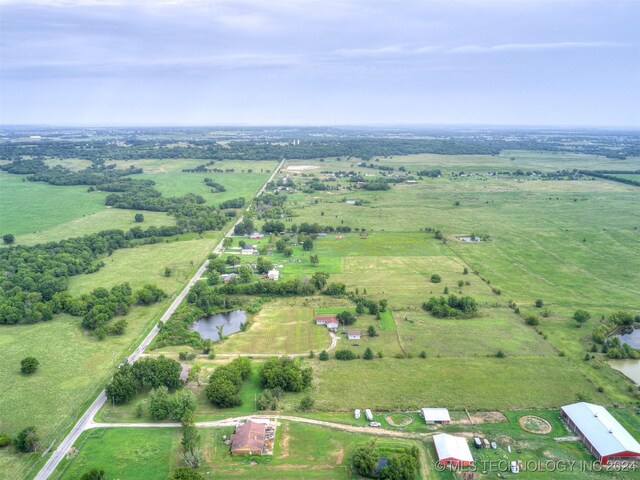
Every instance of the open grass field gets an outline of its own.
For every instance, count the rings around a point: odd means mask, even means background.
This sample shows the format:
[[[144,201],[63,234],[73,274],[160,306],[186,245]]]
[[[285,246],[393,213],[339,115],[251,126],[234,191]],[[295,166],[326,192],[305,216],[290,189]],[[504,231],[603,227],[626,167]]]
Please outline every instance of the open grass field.
[[[262,478],[267,479],[333,479],[338,480],[355,478],[350,469],[350,456],[355,448],[370,441],[368,436],[290,422],[281,422],[276,431],[276,442],[273,456],[259,458],[257,464],[251,465],[247,458],[234,457],[229,454],[229,447],[224,444],[222,437],[233,432],[233,428],[200,429],[205,455],[205,465],[200,469],[205,478],[244,479]],[[74,479],[90,468],[104,468],[109,478],[117,478],[153,480],[164,480],[171,469],[178,464],[180,429],[139,429],[121,428],[115,429],[97,429],[83,434],[78,443],[80,451],[75,459],[61,464],[52,479]],[[390,446],[420,445],[416,441],[380,439],[377,444],[381,447]]]
[[[13,436],[21,429],[31,425],[36,426],[43,445],[48,446],[65,427],[84,402],[98,393],[97,387],[106,380],[110,369],[124,358],[126,351],[163,309],[167,307],[167,302],[153,306],[133,308],[127,317],[128,323],[127,331],[123,336],[109,337],[100,342],[93,337],[86,336],[80,326],[81,318],[62,315],[49,322],[30,325],[4,327],[0,336],[0,348],[3,353],[0,359],[0,369],[3,373],[3,392],[0,396],[0,430]],[[21,479],[34,459],[29,457],[12,454],[8,448],[0,451],[0,477],[10,479]],[[37,373],[27,377],[20,374],[20,360],[29,355],[37,358],[40,363]]]
[[[126,231],[137,226],[144,229],[154,226],[175,225],[175,219],[164,212],[157,212],[143,211],[144,223],[136,223],[134,219],[135,211],[130,210],[105,208],[94,213],[62,223],[47,229],[21,235],[16,235],[16,243],[28,245],[58,240],[85,235],[111,229],[120,229]]]
[[[59,187],[37,182],[23,181],[26,175],[16,175],[0,172],[0,232],[4,233],[13,233],[20,242],[20,235],[49,230],[71,221],[79,219],[105,210],[104,201],[106,194],[99,192],[87,193],[87,188],[82,186],[71,186]]]
[[[0,344],[3,354],[0,360],[0,371],[7,373],[3,378],[6,389],[0,397],[0,429],[13,435],[26,426],[37,425],[44,444],[49,445],[69,420],[74,406],[78,407],[97,392],[96,388],[104,381],[110,368],[120,362],[130,347],[141,340],[141,336],[168,306],[170,298],[159,304],[148,307],[134,307],[127,316],[128,326],[125,335],[118,337],[108,337],[101,342],[84,334],[80,326],[81,318],[65,315],[57,316],[50,322],[9,327],[3,326]],[[135,289],[147,283],[154,283],[164,289],[171,297],[193,273],[215,242],[211,237],[143,246],[117,251],[105,261],[105,267],[98,272],[73,278],[69,291],[74,297],[100,286],[109,287],[128,280]],[[0,451],[0,471],[3,478],[21,478],[30,461],[28,457],[12,455],[7,449]],[[26,378],[19,373],[20,360],[28,355],[35,356],[40,362],[40,368],[35,375]],[[163,275],[165,265],[171,265],[175,272],[170,278]]]
[[[328,347],[331,342],[327,329],[316,325],[314,321],[314,313],[312,308],[302,306],[300,300],[279,300],[267,304],[251,321],[250,328],[246,331],[232,336],[215,348],[217,353],[275,354],[296,353],[307,353],[312,350],[316,352]]]
[[[571,367],[571,360],[559,357],[520,357],[501,359],[487,357],[473,358],[427,358],[401,359],[389,358],[366,360],[316,362],[313,367],[317,378],[313,393],[316,399],[316,408],[323,410],[339,410],[359,408],[369,408],[386,411],[407,408],[420,408],[426,405],[457,409],[468,408],[474,410],[540,408],[549,408],[574,402],[579,393],[595,403],[606,401],[606,397],[577,369]],[[290,401],[295,405],[296,398],[291,396]]]
[[[581,180],[577,181],[498,178],[486,177],[484,171],[505,170],[510,162],[521,168],[551,171],[566,168],[612,168],[610,160],[585,156],[546,155],[527,152],[505,152],[499,157],[472,157],[416,156],[381,159],[379,163],[415,171],[424,168],[443,168],[444,178],[394,186],[390,191],[376,192],[360,191],[316,192],[312,195],[298,193],[291,195],[295,223],[310,222],[366,228],[370,233],[367,241],[354,236],[351,249],[343,249],[328,238],[318,240],[314,251],[322,256],[342,256],[342,270],[331,277],[352,287],[366,288],[369,296],[388,298],[403,346],[415,355],[424,349],[429,356],[490,356],[500,349],[508,353],[506,364],[518,356],[566,354],[574,361],[566,367],[588,377],[593,384],[603,386],[610,401],[632,402],[630,384],[601,359],[586,363],[582,359],[591,346],[589,336],[602,318],[621,308],[637,313],[640,279],[640,260],[640,217],[637,210],[638,188],[603,180]],[[420,304],[430,296],[442,293],[444,287],[458,294],[457,280],[471,281],[460,290],[480,300],[481,317],[470,322],[438,321],[419,309]],[[516,302],[523,314],[544,312],[532,306],[537,297],[544,300],[547,317],[541,319],[539,336],[506,307],[508,299]],[[592,320],[579,330],[571,316],[578,307],[592,312]],[[456,236],[473,232],[491,236],[489,241],[471,244],[459,241]],[[419,233],[426,228],[440,229],[447,235],[447,245],[427,240],[433,234]],[[324,170],[345,169],[345,163],[330,160],[321,164]],[[444,281],[436,286],[428,283],[429,274],[438,272]],[[346,204],[344,199],[356,197],[368,203],[360,207]],[[478,175],[462,178],[449,176],[449,172],[472,171]],[[637,159],[629,159],[614,168],[637,168]],[[481,275],[461,275],[463,266]],[[502,295],[495,295],[490,288],[500,288]],[[394,241],[394,237],[414,240],[408,242]]]
[[[71,277],[69,291],[73,295],[80,295],[89,292],[98,286],[110,288],[117,284],[124,282],[129,282],[134,290],[148,283],[154,284],[171,294],[188,279],[193,271],[215,245],[218,232],[212,232],[203,238],[194,238],[186,240],[164,242],[115,251],[111,256],[103,259],[105,266],[94,274]],[[165,266],[169,266],[174,271],[170,277],[164,277]]]

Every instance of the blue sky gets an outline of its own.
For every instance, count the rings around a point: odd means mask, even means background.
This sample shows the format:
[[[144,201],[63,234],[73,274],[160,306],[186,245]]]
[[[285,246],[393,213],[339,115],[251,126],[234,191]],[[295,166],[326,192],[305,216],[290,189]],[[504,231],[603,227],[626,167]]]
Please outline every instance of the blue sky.
[[[0,124],[129,125],[297,124],[314,125],[357,124],[448,124],[640,126],[640,1],[592,0],[575,1],[481,0],[365,1],[351,0],[176,0],[172,1],[70,0],[0,0]]]

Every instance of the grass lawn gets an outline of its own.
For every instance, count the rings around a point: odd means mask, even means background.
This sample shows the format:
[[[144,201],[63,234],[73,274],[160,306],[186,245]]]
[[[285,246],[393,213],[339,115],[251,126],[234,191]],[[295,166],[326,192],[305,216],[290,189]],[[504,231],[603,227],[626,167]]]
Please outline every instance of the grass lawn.
[[[205,478],[244,479],[262,478],[267,479],[352,479],[355,475],[351,472],[350,459],[355,447],[369,442],[369,436],[329,429],[316,426],[282,421],[277,428],[274,456],[254,457],[234,457],[229,454],[229,447],[224,444],[223,436],[233,434],[233,428],[206,428],[199,429],[203,442],[205,464],[200,470]],[[169,428],[119,428],[115,429],[97,429],[84,433],[75,445],[80,451],[74,460],[64,460],[51,479],[74,479],[90,468],[103,468],[109,478],[164,480],[172,469],[179,464],[180,442],[181,434],[179,429]],[[419,445],[417,441],[384,438],[378,440],[378,448]],[[257,464],[251,465],[249,460],[256,460]]]
[[[280,299],[273,302],[267,303],[259,313],[252,318],[249,330],[231,336],[225,341],[215,347],[216,353],[283,354],[298,353],[307,353],[312,350],[316,352],[328,347],[331,342],[327,329],[314,324],[313,308],[302,306],[300,299]]]
[[[77,457],[72,460],[64,460],[53,474],[51,479],[78,479],[84,473],[93,468],[104,469],[108,478],[163,480],[167,478],[174,466],[179,466],[176,453],[180,444],[180,433],[178,429],[168,428],[123,428],[121,429],[98,429],[90,430],[82,434],[75,446],[79,451]]]

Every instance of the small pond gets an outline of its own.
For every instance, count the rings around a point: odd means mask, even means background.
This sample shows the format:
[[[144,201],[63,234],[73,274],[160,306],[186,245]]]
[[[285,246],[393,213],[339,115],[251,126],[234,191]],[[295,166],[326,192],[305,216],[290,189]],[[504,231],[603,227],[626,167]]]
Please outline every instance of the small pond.
[[[218,326],[223,326],[222,333],[226,335],[240,331],[241,324],[246,321],[246,311],[242,310],[233,311],[216,314],[196,320],[190,330],[196,331],[200,334],[202,338],[214,341],[219,341]]]
[[[635,349],[640,349],[640,329],[635,329],[629,333],[620,334],[615,336],[620,339],[622,344],[627,343],[631,347]]]
[[[622,359],[620,360],[609,360],[609,364],[614,368],[620,371],[638,385],[640,385],[640,360],[636,359]],[[632,332],[616,335],[615,336],[620,339],[621,343],[627,343],[631,347],[635,349],[640,349],[640,329],[635,328]]]

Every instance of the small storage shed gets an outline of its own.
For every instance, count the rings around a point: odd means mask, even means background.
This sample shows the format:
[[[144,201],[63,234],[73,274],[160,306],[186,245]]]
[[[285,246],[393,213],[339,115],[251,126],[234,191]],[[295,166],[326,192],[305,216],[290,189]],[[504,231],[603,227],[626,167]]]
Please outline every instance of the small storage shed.
[[[360,340],[361,338],[361,331],[359,330],[348,330],[347,335],[348,339],[351,340]]]
[[[451,419],[448,410],[445,408],[422,408],[420,414],[424,419],[426,424],[447,424],[451,422]]]

